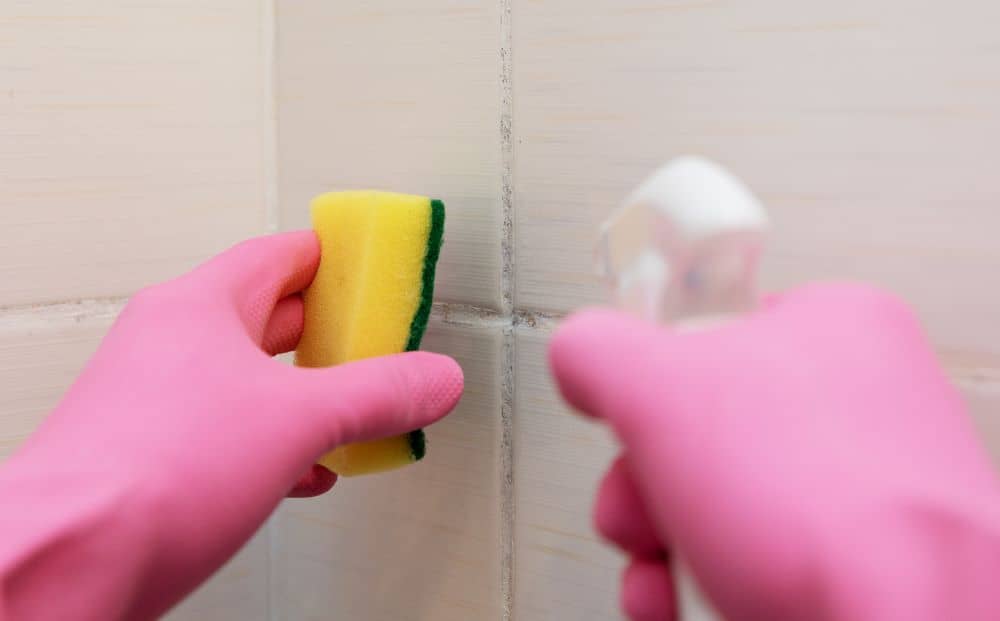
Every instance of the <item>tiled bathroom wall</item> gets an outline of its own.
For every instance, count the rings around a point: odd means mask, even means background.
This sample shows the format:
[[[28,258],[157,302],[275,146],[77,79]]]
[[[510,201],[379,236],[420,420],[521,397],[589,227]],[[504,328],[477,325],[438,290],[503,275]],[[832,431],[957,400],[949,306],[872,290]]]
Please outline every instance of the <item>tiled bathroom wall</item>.
[[[429,457],[418,467],[368,480],[343,480],[335,493],[316,501],[287,501],[276,523],[280,539],[274,569],[281,579],[277,587],[277,618],[290,620],[355,619],[394,621],[400,619],[455,620],[500,618],[504,597],[501,525],[508,487],[503,478],[505,440],[502,416],[507,321],[500,315],[503,256],[499,73],[499,12],[497,2],[407,1],[278,3],[277,70],[279,198],[282,229],[308,225],[308,199],[325,190],[370,187],[442,197],[447,209],[446,240],[441,256],[435,295],[439,304],[423,347],[452,354],[463,364],[468,388],[457,413],[428,431]]]
[[[1000,459],[1000,300],[993,275],[1000,262],[1000,178],[992,172],[1000,156],[1000,48],[993,44],[1000,8],[985,0],[938,3],[873,0],[830,3],[661,0],[379,0],[371,2],[207,0],[154,3],[11,0],[0,5],[0,456],[8,454],[53,406],[129,296],[140,286],[172,276],[243,237],[307,225],[307,199],[323,190],[369,186],[440,196],[448,206],[448,229],[427,349],[453,354],[464,366],[469,389],[457,413],[429,431],[430,454],[422,465],[371,479],[346,480],[321,500],[290,500],[229,567],[172,615],[173,619],[614,620],[621,559],[592,535],[589,513],[595,483],[617,449],[603,429],[572,417],[561,404],[545,371],[545,342],[561,315],[603,298],[590,266],[595,225],[626,192],[668,156],[693,152],[716,158],[746,178],[769,207],[775,226],[763,276],[768,289],[829,277],[862,277],[896,289],[917,307],[990,446]]]
[[[171,277],[238,240],[267,231],[273,139],[271,72],[273,61],[271,2],[240,0],[173,0],[169,2],[73,2],[66,0],[6,0],[0,3],[0,458],[10,453],[50,410],[92,352],[129,295],[142,286]],[[217,576],[172,615],[172,619],[267,620],[269,535],[265,530]]]

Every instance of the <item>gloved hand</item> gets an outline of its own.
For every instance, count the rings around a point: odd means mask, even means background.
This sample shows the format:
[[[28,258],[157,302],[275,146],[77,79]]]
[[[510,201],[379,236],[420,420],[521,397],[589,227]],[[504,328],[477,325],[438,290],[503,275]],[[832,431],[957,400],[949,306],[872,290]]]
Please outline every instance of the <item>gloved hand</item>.
[[[551,342],[551,365],[565,399],[579,410],[607,422],[621,441],[624,455],[611,468],[597,496],[594,520],[600,532],[632,556],[622,587],[623,607],[636,620],[670,619],[675,613],[668,558],[675,552],[689,564],[701,588],[726,620],[913,621],[951,619],[974,621],[1000,618],[1000,498],[997,478],[973,430],[962,401],[941,370],[915,317],[898,300],[876,290],[856,285],[816,285],[775,298],[751,316],[717,328],[692,333],[666,329],[609,311],[587,311],[568,320]]]
[[[158,616],[214,572],[248,539],[319,456],[336,445],[400,434],[429,424],[452,410],[464,385],[459,366],[447,357],[426,353],[409,353],[324,369],[295,368],[273,360],[270,356],[294,348],[302,330],[302,302],[297,293],[309,284],[318,265],[319,246],[313,232],[297,232],[246,241],[178,279],[140,292],[129,302],[95,354],[57,408],[0,472],[0,619],[143,619]],[[332,485],[331,476],[312,477],[298,492],[318,492]]]

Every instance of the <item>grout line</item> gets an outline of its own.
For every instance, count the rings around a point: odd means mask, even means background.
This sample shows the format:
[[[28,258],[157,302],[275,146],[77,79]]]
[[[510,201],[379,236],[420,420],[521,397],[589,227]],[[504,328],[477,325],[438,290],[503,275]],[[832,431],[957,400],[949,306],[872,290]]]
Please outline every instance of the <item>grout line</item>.
[[[72,322],[79,323],[89,320],[110,320],[117,316],[128,301],[126,297],[84,299],[76,301],[16,306],[0,307],[0,330],[8,328],[21,330],[35,326],[42,326],[57,322]]]
[[[511,324],[510,318],[493,309],[458,303],[442,302],[435,302],[432,307],[431,316],[445,324],[461,326],[482,327],[505,327]]]
[[[500,285],[501,291],[501,307],[506,315],[512,315],[515,308],[514,253],[514,213],[513,184],[514,152],[513,122],[512,61],[511,0],[500,0],[500,46],[499,51],[500,69],[500,100],[499,119],[501,162],[501,204],[502,220]]]
[[[953,383],[961,389],[989,388],[1000,387],[1000,370],[996,367],[989,367],[971,368],[963,366],[957,367],[948,364],[946,360],[942,362],[945,371]]]
[[[515,310],[512,320],[514,327],[521,328],[537,329],[548,332],[552,331],[566,315],[561,313],[556,313],[526,310]]]
[[[447,325],[501,329],[503,333],[505,362],[502,370],[504,386],[510,389],[502,404],[508,413],[513,400],[513,347],[514,329],[551,331],[565,315],[562,314],[518,309],[509,317],[494,309],[456,303],[440,302],[433,305],[431,317]],[[45,327],[55,323],[113,320],[121,311],[130,298],[123,296],[48,303],[7,306],[0,306],[0,331],[11,330],[21,331],[37,327]],[[986,356],[970,360],[940,348],[936,353],[942,366],[954,383],[964,387],[1000,386],[1000,358]],[[510,449],[505,439],[504,449]]]
[[[56,323],[113,320],[129,301],[128,297],[118,296],[26,305],[0,306],[0,331],[11,330],[21,331],[37,327],[44,327]],[[525,329],[549,332],[563,319],[564,314],[517,309],[510,318],[493,309],[456,303],[439,303],[433,305],[431,317],[442,323],[457,326],[502,329],[505,341],[512,340],[514,329]],[[940,364],[953,382],[963,387],[1000,387],[1000,358],[985,356],[971,361],[939,348],[936,353]],[[505,358],[503,378],[512,388],[513,363]],[[508,400],[514,399],[512,390]],[[506,352],[505,356],[512,356],[512,352]]]
[[[501,160],[501,202],[502,224],[500,277],[502,334],[500,462],[500,577],[501,621],[512,621],[514,598],[515,511],[516,507],[514,462],[515,358],[517,318],[515,292],[515,242],[513,182],[514,154],[513,119],[512,0],[499,0],[499,76],[500,98],[499,121]]]
[[[514,429],[516,374],[516,340],[514,334],[515,326],[510,324],[503,329],[501,366],[501,400],[500,415],[501,419],[500,456],[501,489],[500,502],[500,539],[501,617],[503,621],[513,620],[514,574],[514,565],[516,526],[515,516],[516,508],[514,462]]]
[[[0,328],[7,326],[20,327],[33,323],[44,323],[69,320],[79,322],[91,319],[114,318],[130,299],[125,296],[103,298],[91,298],[72,301],[6,306],[0,306]],[[468,327],[502,328],[520,328],[550,330],[564,315],[528,310],[517,310],[511,315],[505,315],[494,309],[458,303],[438,302],[433,304],[431,317],[445,324]]]
[[[263,77],[262,130],[261,144],[263,151],[263,203],[266,231],[277,232],[280,227],[280,219],[278,189],[279,173],[278,150],[278,139],[277,46],[277,35],[276,0],[262,0],[261,11],[261,24]]]

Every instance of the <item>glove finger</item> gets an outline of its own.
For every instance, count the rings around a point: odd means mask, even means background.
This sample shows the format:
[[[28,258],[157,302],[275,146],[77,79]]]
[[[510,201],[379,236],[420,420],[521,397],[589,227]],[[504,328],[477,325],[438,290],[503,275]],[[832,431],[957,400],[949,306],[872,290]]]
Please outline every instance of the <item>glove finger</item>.
[[[294,350],[298,344],[302,334],[304,318],[303,301],[300,295],[293,294],[278,301],[268,321],[263,336],[261,347],[265,352],[272,356]]]
[[[315,456],[342,444],[378,439],[403,434],[429,425],[450,412],[457,404],[463,389],[463,374],[457,363],[449,357],[425,352],[411,352],[402,354],[362,360],[329,368],[318,369],[281,366],[270,375],[278,390],[283,391],[286,415],[300,423],[298,428],[304,436],[302,450],[312,451]]]
[[[261,345],[267,323],[277,302],[283,298],[303,290],[311,283],[319,264],[320,250],[318,241],[313,231],[299,231],[255,238],[240,243],[197,268],[189,277],[208,280],[209,288],[219,292],[219,298],[234,306],[254,342]]]
[[[600,486],[594,510],[594,523],[598,532],[605,538],[633,556],[642,559],[661,559],[666,557],[665,549],[657,534],[630,474],[625,456],[620,456],[615,461],[606,474]]]
[[[305,498],[318,496],[328,491],[333,487],[337,480],[337,475],[323,466],[315,463],[305,475],[301,478],[287,495],[290,498]]]
[[[629,369],[639,364],[654,343],[662,339],[663,330],[626,314],[603,309],[579,312],[566,321],[552,338],[549,349],[550,366],[564,398],[569,404],[582,413],[600,418],[608,418],[621,411],[622,396],[633,393],[635,379]]]
[[[672,577],[668,563],[664,561],[637,560],[633,559],[623,574],[621,597],[621,606],[631,621],[675,621],[677,617],[676,595]]]

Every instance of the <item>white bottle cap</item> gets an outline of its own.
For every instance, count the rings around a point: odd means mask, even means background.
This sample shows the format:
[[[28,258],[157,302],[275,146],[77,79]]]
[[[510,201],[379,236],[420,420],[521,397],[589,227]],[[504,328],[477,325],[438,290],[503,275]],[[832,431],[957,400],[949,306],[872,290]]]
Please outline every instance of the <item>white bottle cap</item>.
[[[756,270],[767,226],[767,218],[763,207],[742,182],[715,163],[696,157],[682,157],[670,162],[647,179],[601,227],[598,251],[598,270],[611,287],[616,303],[622,308],[654,321],[676,321],[746,312],[756,305]]]

